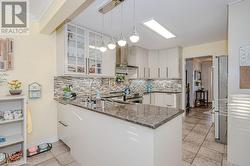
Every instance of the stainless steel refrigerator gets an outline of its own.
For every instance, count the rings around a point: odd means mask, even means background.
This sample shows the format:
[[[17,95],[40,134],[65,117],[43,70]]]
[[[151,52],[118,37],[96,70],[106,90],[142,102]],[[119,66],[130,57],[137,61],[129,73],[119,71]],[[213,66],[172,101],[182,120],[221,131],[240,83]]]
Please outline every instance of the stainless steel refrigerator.
[[[215,118],[214,116],[215,124],[215,137],[216,141],[225,144],[227,144],[227,118],[228,110],[227,112],[228,106],[228,56],[219,56],[215,58],[214,65],[214,104],[214,108]]]

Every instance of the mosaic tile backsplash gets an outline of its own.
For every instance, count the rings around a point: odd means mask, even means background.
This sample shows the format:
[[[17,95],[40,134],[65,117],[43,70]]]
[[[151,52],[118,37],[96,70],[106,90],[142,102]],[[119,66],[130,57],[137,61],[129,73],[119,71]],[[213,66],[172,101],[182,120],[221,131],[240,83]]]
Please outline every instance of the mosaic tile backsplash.
[[[128,86],[130,87],[131,93],[143,93],[147,91],[147,87],[150,83],[151,89],[153,91],[178,92],[181,92],[182,88],[181,84],[181,80],[129,80],[123,83],[116,83],[114,78],[93,78],[73,77],[59,76],[54,78],[54,95],[55,97],[59,97],[63,96],[63,89],[71,84],[73,92],[75,92],[79,95],[87,95],[94,94],[98,91],[103,95],[107,95],[111,92],[119,92],[124,91],[122,90]]]

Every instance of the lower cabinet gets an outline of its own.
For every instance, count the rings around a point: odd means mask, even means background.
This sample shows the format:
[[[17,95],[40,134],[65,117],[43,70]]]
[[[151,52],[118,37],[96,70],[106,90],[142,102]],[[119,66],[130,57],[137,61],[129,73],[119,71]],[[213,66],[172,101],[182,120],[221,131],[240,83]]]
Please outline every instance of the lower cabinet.
[[[145,99],[143,95],[143,104],[148,104],[148,100],[149,100],[149,104],[163,107],[171,107],[175,108],[177,107],[176,100],[176,94],[159,93],[153,93],[149,94],[150,97],[145,96]],[[148,99],[149,98],[151,99]]]
[[[150,94],[147,94],[143,95],[143,102],[141,103],[146,104],[151,104],[151,95]]]
[[[78,134],[80,123],[82,119],[80,114],[80,110],[76,107],[70,105],[66,105],[58,103],[58,108],[57,106],[58,112],[58,135],[59,139],[63,141],[65,144],[71,148],[76,140]]]

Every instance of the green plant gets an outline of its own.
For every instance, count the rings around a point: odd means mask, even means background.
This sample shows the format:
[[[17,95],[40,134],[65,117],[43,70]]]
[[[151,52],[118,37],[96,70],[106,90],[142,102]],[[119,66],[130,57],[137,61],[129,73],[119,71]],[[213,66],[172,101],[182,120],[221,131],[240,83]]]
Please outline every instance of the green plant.
[[[116,82],[124,82],[125,80],[125,76],[121,74],[117,74],[116,77]]]
[[[71,92],[71,88],[68,86],[69,87],[65,87],[63,90],[64,93],[70,93]]]
[[[18,80],[13,80],[9,82],[8,81],[9,87],[11,90],[17,90],[21,89],[22,83]]]

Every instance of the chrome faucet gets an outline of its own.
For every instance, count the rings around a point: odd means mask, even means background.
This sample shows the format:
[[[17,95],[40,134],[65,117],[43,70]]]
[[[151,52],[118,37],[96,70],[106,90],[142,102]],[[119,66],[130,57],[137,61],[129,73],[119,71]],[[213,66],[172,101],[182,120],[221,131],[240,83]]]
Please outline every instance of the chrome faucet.
[[[93,78],[91,83],[90,84],[90,99],[92,102],[93,96],[93,91],[94,93],[93,88],[93,84],[95,80],[95,78]]]

